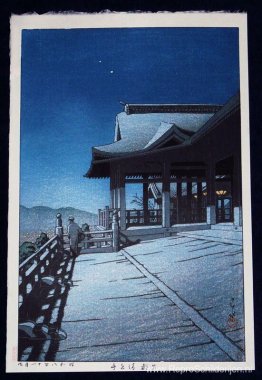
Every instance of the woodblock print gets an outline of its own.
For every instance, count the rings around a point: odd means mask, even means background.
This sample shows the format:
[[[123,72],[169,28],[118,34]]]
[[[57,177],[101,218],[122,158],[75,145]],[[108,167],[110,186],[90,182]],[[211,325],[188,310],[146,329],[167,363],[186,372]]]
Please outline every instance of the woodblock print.
[[[188,128],[184,129],[182,127],[182,132],[181,129],[181,124],[177,126],[176,123],[174,126],[174,120],[170,120],[170,117],[166,122],[165,118],[164,120],[158,120],[158,124],[154,126],[155,130],[152,132],[156,132],[152,134],[151,130],[151,135],[148,141],[143,145],[142,149],[136,149],[132,149],[136,152],[138,152],[138,161],[140,158],[139,165],[140,166],[142,166],[141,162],[145,165],[144,166],[141,172],[141,167],[139,174],[138,172],[134,172],[134,168],[136,169],[138,165],[135,164],[135,160],[137,160],[137,158],[128,157],[128,154],[127,154],[123,161],[122,158],[120,162],[124,162],[129,160],[129,164],[127,165],[130,170],[130,172],[124,174],[128,174],[123,178],[123,170],[121,170],[121,165],[117,164],[117,157],[111,157],[112,161],[113,162],[109,164],[112,166],[111,173],[112,173],[111,178],[112,176],[111,185],[111,193],[112,197],[111,202],[111,207],[100,214],[101,219],[99,224],[104,225],[102,224],[109,223],[114,223],[119,226],[120,224],[120,231],[122,235],[124,235],[127,242],[134,239],[132,236],[135,236],[135,242],[136,241],[140,239],[142,245],[144,240],[143,238],[141,239],[141,233],[147,234],[145,231],[141,232],[141,228],[145,223],[145,225],[149,225],[154,235],[159,234],[158,237],[166,236],[165,237],[164,239],[172,239],[173,234],[175,236],[179,235],[179,238],[181,237],[179,234],[183,233],[184,235],[186,232],[187,236],[192,236],[192,230],[191,232],[186,229],[188,228],[183,228],[184,231],[177,230],[177,228],[172,228],[173,225],[184,225],[189,223],[190,224],[193,222],[195,225],[203,223],[205,218],[206,218],[206,220],[207,224],[211,225],[220,224],[220,228],[222,226],[222,230],[222,231],[227,230],[229,224],[226,227],[221,225],[221,223],[233,223],[234,224],[234,228],[239,229],[238,232],[242,229],[239,225],[241,225],[241,206],[239,198],[239,194],[236,193],[239,191],[239,187],[234,187],[231,189],[229,185],[224,183],[224,185],[223,183],[224,187],[223,189],[216,187],[216,183],[209,183],[209,181],[207,181],[205,186],[205,181],[206,177],[204,177],[210,175],[208,176],[212,177],[212,172],[214,175],[214,170],[217,171],[217,177],[220,177],[224,175],[230,175],[227,173],[231,171],[237,170],[236,160],[234,160],[230,162],[222,160],[218,160],[217,164],[216,162],[217,167],[214,167],[214,161],[213,163],[213,167],[212,169],[212,165],[209,165],[210,167],[207,171],[203,177],[201,170],[203,171],[203,167],[201,167],[202,163],[201,161],[195,162],[195,167],[193,164],[192,166],[192,161],[189,161],[187,156],[191,154],[192,156],[192,153],[190,153],[190,148],[187,148],[185,157],[187,158],[179,165],[178,166],[177,163],[178,158],[176,158],[176,162],[174,166],[172,168],[173,163],[168,156],[171,153],[162,153],[165,152],[171,152],[169,151],[180,149],[181,153],[183,149],[183,146],[181,151],[181,145],[178,149],[174,147],[177,146],[181,144],[191,144],[194,139],[199,139],[198,135],[193,136],[192,132],[196,135],[196,131],[192,131],[192,128],[188,130]],[[221,119],[229,120],[228,119],[228,117],[231,123],[232,123],[232,120],[235,120],[240,117],[237,114],[239,111],[236,110],[239,109],[239,100],[237,94],[235,97],[228,102],[226,102],[225,106],[215,110],[213,109],[204,109],[198,110],[194,109],[192,113],[192,105],[193,104],[187,104],[187,109],[183,109],[182,111],[181,107],[182,107],[180,102],[180,109],[172,109],[167,110],[165,105],[161,103],[162,107],[163,108],[159,110],[159,106],[153,106],[158,109],[153,109],[152,110],[152,106],[145,106],[146,101],[137,105],[132,104],[123,102],[125,103],[124,115],[121,116],[125,116],[127,120],[129,117],[129,115],[134,118],[141,118],[141,115],[148,115],[148,114],[156,116],[156,114],[161,114],[168,113],[169,118],[171,114],[175,114],[172,116],[177,118],[177,115],[183,113],[184,116],[189,114],[190,116],[195,115],[208,117],[206,116],[208,115],[212,116],[214,121],[212,126],[212,119],[208,126],[208,121],[207,119],[206,121],[207,126],[204,128],[210,128],[215,129],[216,123],[221,123]],[[123,186],[123,181],[126,185],[126,183],[134,181],[134,178],[136,178],[136,182],[140,184],[140,188],[142,185],[143,187],[142,195],[145,195],[142,198],[143,205],[142,211],[141,213],[138,209],[137,211],[131,210],[125,210],[126,212],[126,218],[123,219],[123,212],[121,218],[121,209],[123,210],[124,203],[123,200],[123,195],[125,186]],[[228,317],[227,322],[229,327],[232,328],[231,325],[233,326],[235,323],[235,301],[236,301],[235,297],[230,297],[229,299],[228,306],[230,310],[226,317]],[[93,163],[94,169],[89,170],[89,175],[93,176],[92,175],[92,170],[95,171],[97,166],[97,162],[95,161],[99,161],[96,156],[100,156],[99,160],[100,158],[101,160],[101,150],[97,149],[93,153]],[[206,204],[197,204],[197,196],[196,198],[193,196],[197,195],[199,199],[201,194],[203,199],[204,196],[210,197],[213,195],[212,194],[217,196],[222,199],[209,199]],[[145,157],[147,156],[151,157],[155,155],[156,155],[156,153],[154,153],[154,149],[158,149],[157,155],[161,157],[161,158],[157,160],[161,163],[157,162],[158,168],[152,168],[156,163],[150,159],[151,160],[145,159],[148,161],[146,161],[142,158],[142,162],[140,157]],[[134,246],[125,250],[128,251],[125,254],[124,265],[126,260],[129,260],[129,262],[132,262],[132,249],[134,256],[138,253],[135,251],[136,247],[137,246]],[[234,206],[232,203],[229,207],[229,210],[225,206],[225,201],[228,199],[224,196],[232,193],[230,192],[235,192],[234,197],[229,203],[235,201]],[[149,190],[147,193],[151,195],[150,196],[149,198],[153,199],[156,208],[151,209],[150,202],[150,201],[145,202],[146,193],[145,190],[144,189],[146,186]],[[184,200],[184,205],[182,205],[179,210],[178,203],[175,204],[174,199],[172,201],[172,196],[170,197],[170,193],[171,195],[173,194],[173,198],[178,198],[177,195],[178,192],[181,192],[181,196],[182,200],[180,201],[180,205]],[[120,129],[120,133],[125,133],[125,127],[126,129],[125,121],[124,121],[121,126],[116,128],[116,132]],[[213,252],[212,247],[207,248],[212,250],[208,254],[208,250],[205,250],[209,257],[215,256],[215,254],[220,252]],[[155,280],[156,284],[158,280],[158,274],[161,278],[161,274],[159,275],[160,274],[154,272],[156,276],[150,280]],[[116,140],[122,141],[126,139],[120,136],[117,136],[117,133],[116,133]],[[194,203],[196,204],[195,209],[192,203],[187,200],[190,198],[195,198],[195,200],[193,199]],[[226,244],[232,244],[232,241],[234,241],[234,244],[236,239],[231,240],[231,243],[230,240],[230,231],[229,235],[229,239],[226,242]],[[136,231],[140,231],[140,235],[136,236],[134,232],[130,232],[135,230],[133,229],[138,228]],[[120,209],[120,213],[115,213],[114,220],[113,222],[113,210],[117,210]],[[103,169],[102,176],[107,174],[106,171],[106,162]],[[61,232],[61,228],[59,231],[60,223],[59,219],[58,217],[57,228],[58,228],[57,232]],[[114,69],[110,69],[107,74],[113,75],[114,73]],[[92,244],[98,242],[87,242],[85,243],[89,246],[88,247],[92,247]],[[235,151],[237,147],[235,148],[228,146],[224,150],[228,149],[232,151],[232,149]],[[211,342],[213,342],[212,338],[217,340],[218,342],[220,338],[212,335]],[[239,178],[239,170],[237,175],[237,173],[234,173],[231,175],[236,177],[234,178]],[[205,159],[208,164],[212,163],[212,160],[209,160],[209,157],[205,158]],[[221,145],[223,145],[224,141],[222,141],[217,150],[221,152]],[[226,194],[216,194],[217,192],[225,191],[228,193]],[[146,252],[144,257],[148,256],[149,258],[151,253],[153,252]],[[213,186],[213,192],[209,190],[210,191],[207,191],[209,186]],[[205,208],[206,209],[206,213],[207,214],[203,215],[203,210],[201,213],[201,209]],[[145,265],[149,266],[149,262],[141,262],[139,263]],[[226,341],[222,344],[226,343],[226,344],[230,343],[231,338],[230,337],[228,341],[226,338]],[[205,342],[206,341],[201,341],[200,344],[209,344],[209,341]],[[151,127],[152,129],[154,123],[156,123],[157,122],[151,120]],[[224,180],[228,178],[223,177],[221,178],[215,178],[218,180]],[[190,312],[194,311],[194,306],[197,306],[192,304],[193,308],[191,306]],[[165,165],[164,169],[162,166],[163,162],[167,162],[167,165]],[[100,59],[97,61],[98,65],[102,64],[101,60]],[[161,297],[163,293],[163,298],[167,296],[165,293],[161,292]],[[194,180],[193,182],[193,180],[189,181],[188,178],[191,176]],[[225,121],[224,126],[222,124],[222,128],[226,128],[226,123]],[[130,234],[123,234],[123,231],[127,231]],[[198,260],[198,258],[192,257],[189,259]],[[112,212],[112,215],[111,222],[110,221],[110,212]],[[125,227],[125,223],[128,224],[133,224],[133,226],[129,225]],[[141,344],[141,340],[137,341],[139,342],[134,342],[136,345],[136,343]],[[221,174],[223,170],[228,172],[225,174],[226,173]],[[126,368],[120,368],[123,370],[128,370],[127,366]],[[202,154],[201,158],[203,159],[203,146],[202,149]],[[237,349],[236,350],[236,355],[240,354],[239,353]],[[236,127],[237,122],[235,121],[233,123]],[[121,152],[120,150],[121,155],[122,153],[129,153],[130,155],[130,152]],[[240,344],[239,339],[234,339],[239,342],[236,343]],[[179,159],[181,162],[181,157],[179,152]],[[213,241],[215,237],[211,237],[211,241]],[[120,341],[113,343],[125,343]],[[154,242],[153,241],[153,246],[158,243]],[[237,251],[232,253],[238,255]],[[191,110],[188,109],[189,105],[191,106]],[[177,219],[173,220],[172,221],[172,216],[173,218],[175,217]],[[194,251],[190,248],[190,253]],[[150,268],[150,273],[152,276],[152,271]],[[167,326],[167,328],[172,328],[172,326]],[[185,219],[189,216],[190,220]],[[181,262],[183,262],[184,258],[183,256]],[[49,331],[46,331],[47,336],[48,335]],[[229,217],[230,221],[225,218]],[[198,229],[203,227],[199,226],[198,225]],[[200,151],[201,153],[201,147],[198,151],[199,152]],[[190,207],[188,205],[188,201],[190,203]],[[189,207],[190,211],[189,213],[188,211],[188,207]],[[226,232],[222,232],[223,236]],[[107,239],[111,238],[107,235]],[[199,241],[199,236],[197,236],[197,241],[198,239]],[[154,261],[150,259],[150,263]],[[159,287],[157,287],[157,291],[159,291]],[[234,356],[235,360],[236,360],[237,356]],[[217,104],[213,105],[213,107],[218,105]],[[147,175],[147,178],[142,177]],[[186,211],[178,211],[181,210],[185,210],[186,208]],[[189,122],[187,119],[187,126]],[[109,139],[106,141],[110,143]],[[132,163],[134,167],[132,170]],[[221,218],[223,218],[226,220],[221,220]],[[112,228],[112,225],[110,225],[110,229]],[[193,235],[195,239],[196,236],[197,235]],[[61,334],[59,330],[58,335]],[[52,342],[56,340],[57,339],[53,339]],[[232,263],[232,265],[236,264],[237,263]],[[138,136],[142,138],[144,137],[142,136]],[[203,178],[200,181],[199,178]],[[171,185],[169,185],[169,182],[171,182]],[[225,186],[229,186],[226,188],[225,190]],[[206,195],[202,195],[205,193],[207,193]],[[141,196],[138,196],[138,198],[141,198]],[[229,212],[229,216],[226,214]],[[204,237],[202,236],[200,240],[202,239]],[[165,278],[164,281],[168,281]],[[181,305],[183,311],[183,305]],[[105,342],[100,345],[102,345],[102,347]],[[170,361],[176,361],[174,359]],[[133,370],[130,367],[129,370]],[[145,127],[144,123],[142,126]],[[179,124],[177,120],[175,121]],[[229,139],[229,141],[232,140],[233,139]],[[173,181],[170,181],[170,177],[171,179]],[[231,178],[229,182],[233,179]],[[197,317],[199,315],[199,311],[198,313]],[[199,129],[202,126],[200,125]],[[102,145],[100,144],[95,144],[98,145]],[[238,150],[239,149],[239,145],[238,145]],[[98,162],[98,165],[103,166],[99,164]],[[168,209],[169,211],[169,216],[168,213]],[[203,235],[203,231],[202,232],[200,231]],[[130,236],[131,234],[131,239],[130,240]],[[217,113],[216,115],[215,117],[215,113]],[[200,139],[201,141],[201,137],[200,135]],[[118,145],[120,144],[116,144],[114,145]],[[162,182],[162,186],[161,188],[161,184]],[[221,201],[220,205],[219,201]],[[97,247],[98,249],[101,247]],[[43,332],[41,329],[41,333]],[[167,167],[165,166],[168,166],[168,170]],[[160,250],[158,253],[161,252]],[[50,256],[52,253],[51,251]],[[120,263],[117,264],[121,264],[121,261]],[[27,324],[26,329],[28,326]],[[156,342],[158,339],[157,337]],[[200,148],[201,144],[200,142]],[[169,178],[169,180],[166,179]],[[233,182],[236,183],[236,181]],[[137,195],[137,193],[134,194]],[[128,252],[129,249],[130,252]],[[158,297],[157,294],[156,297]],[[160,351],[163,352],[163,350]],[[243,84],[243,79],[242,82]],[[171,124],[173,125],[168,125]],[[201,136],[201,131],[200,134]],[[219,153],[214,153],[217,154]],[[156,181],[158,180],[159,182]],[[200,185],[201,182],[201,187]],[[127,190],[127,185],[126,188]],[[207,188],[204,187],[206,186]],[[21,196],[21,191],[20,194]],[[134,225],[137,224],[139,225]],[[162,228],[161,226],[162,223]],[[102,226],[105,227],[107,226]],[[235,231],[234,234],[236,233]],[[112,244],[113,246],[113,241]],[[149,244],[151,243],[146,243]],[[87,247],[85,248],[88,249]],[[164,290],[166,289],[161,289]],[[22,323],[24,322],[23,320]],[[155,338],[154,336],[153,339]],[[183,362],[183,357],[182,360]],[[150,360],[153,361],[155,360]],[[201,193],[202,190],[202,194]],[[232,239],[232,235],[231,238]],[[144,251],[145,252],[145,248]]]

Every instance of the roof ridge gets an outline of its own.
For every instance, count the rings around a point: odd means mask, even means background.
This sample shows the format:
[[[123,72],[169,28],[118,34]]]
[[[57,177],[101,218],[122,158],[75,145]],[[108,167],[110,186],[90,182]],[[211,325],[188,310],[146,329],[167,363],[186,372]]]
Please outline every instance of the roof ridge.
[[[156,113],[215,113],[221,109],[223,105],[214,104],[216,105],[208,104],[125,104],[125,113],[128,115],[133,114]]]

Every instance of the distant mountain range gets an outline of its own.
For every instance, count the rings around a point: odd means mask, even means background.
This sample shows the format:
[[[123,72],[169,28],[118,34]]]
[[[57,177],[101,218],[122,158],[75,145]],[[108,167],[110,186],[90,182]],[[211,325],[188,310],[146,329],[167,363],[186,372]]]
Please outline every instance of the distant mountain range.
[[[63,226],[66,226],[68,223],[68,218],[71,214],[75,217],[75,221],[79,224],[80,228],[85,222],[91,225],[97,224],[97,216],[96,214],[81,210],[70,207],[65,207],[57,209],[53,209],[49,207],[43,206],[37,206],[30,208],[20,205],[20,233],[33,232],[44,232],[54,230],[56,223],[56,214],[59,213],[62,215]]]

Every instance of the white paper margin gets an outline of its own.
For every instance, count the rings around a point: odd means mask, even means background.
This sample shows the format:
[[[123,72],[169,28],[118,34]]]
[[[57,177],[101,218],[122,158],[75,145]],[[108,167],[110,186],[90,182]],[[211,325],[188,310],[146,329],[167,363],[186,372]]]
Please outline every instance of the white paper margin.
[[[6,372],[93,372],[114,371],[111,367],[114,362],[57,362],[57,367],[45,362],[20,366],[17,360],[18,324],[18,284],[19,260],[18,256],[19,236],[20,146],[20,99],[21,77],[21,38],[23,29],[53,29],[96,28],[155,27],[235,27],[239,29],[240,92],[241,96],[241,133],[242,155],[242,192],[243,226],[244,285],[245,330],[246,362],[135,362],[135,370],[127,368],[130,362],[123,362],[126,371],[140,371],[143,363],[147,364],[149,372],[174,371],[178,372],[199,371],[247,371],[255,369],[254,352],[253,292],[252,263],[251,199],[250,194],[250,156],[249,123],[248,70],[247,26],[247,17],[246,13],[200,12],[171,13],[167,12],[151,13],[113,13],[107,12],[95,14],[76,13],[70,14],[48,14],[40,15],[34,14],[17,16],[13,15],[10,20],[11,30],[10,44],[11,50],[10,89],[10,140],[9,171],[8,256],[8,284]]]

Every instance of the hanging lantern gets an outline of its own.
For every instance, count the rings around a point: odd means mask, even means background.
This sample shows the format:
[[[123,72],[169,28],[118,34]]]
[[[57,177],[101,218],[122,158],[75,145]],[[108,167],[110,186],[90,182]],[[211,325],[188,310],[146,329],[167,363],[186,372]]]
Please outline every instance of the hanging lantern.
[[[222,189],[221,190],[217,190],[216,193],[218,196],[222,196],[226,195],[227,191]]]

